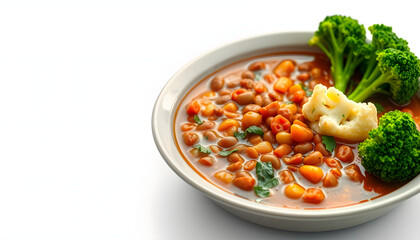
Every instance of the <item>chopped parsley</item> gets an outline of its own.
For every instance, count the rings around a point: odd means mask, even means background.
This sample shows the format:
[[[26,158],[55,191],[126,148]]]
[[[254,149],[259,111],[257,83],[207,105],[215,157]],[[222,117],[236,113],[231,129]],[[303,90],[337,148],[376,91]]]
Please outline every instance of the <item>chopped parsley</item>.
[[[228,156],[234,152],[238,151],[238,149],[231,149],[233,150],[228,151],[230,150],[224,150],[219,152],[219,155],[224,157],[227,156]]]
[[[198,144],[194,146],[192,146],[200,152],[206,154],[210,154],[211,152],[211,150],[210,149],[199,144]]]
[[[307,96],[307,97],[311,97],[313,93],[313,91],[311,90],[307,90],[309,91],[305,91]]]
[[[200,125],[204,123],[203,122],[198,116],[199,115],[194,115],[194,119],[196,123]]]
[[[243,133],[237,132],[235,132],[234,135],[237,139],[244,139],[247,135],[248,133],[255,134],[262,136],[264,135],[264,134],[263,130],[259,127],[255,126],[249,126]]]
[[[270,196],[270,192],[269,189],[274,187],[278,185],[279,183],[278,179],[274,177],[274,171],[271,162],[257,162],[256,168],[256,172],[258,180],[258,185],[254,187],[254,192],[255,192],[257,196],[265,198],[266,197]]]
[[[312,95],[313,91],[307,86],[306,86],[302,83],[300,83],[301,88],[305,91],[307,97],[310,97]]]
[[[244,139],[245,138],[247,134],[246,131],[244,132],[240,133],[242,132],[234,132],[234,137],[238,139]]]
[[[262,75],[262,71],[260,70],[261,71],[256,71],[255,74],[254,81],[259,81],[261,79]]]
[[[378,103],[374,103],[375,106],[377,110],[377,113],[380,113],[385,111],[385,109],[382,105]]]
[[[332,153],[335,150],[336,144],[335,138],[331,136],[322,136],[322,141],[325,145],[327,150]]]

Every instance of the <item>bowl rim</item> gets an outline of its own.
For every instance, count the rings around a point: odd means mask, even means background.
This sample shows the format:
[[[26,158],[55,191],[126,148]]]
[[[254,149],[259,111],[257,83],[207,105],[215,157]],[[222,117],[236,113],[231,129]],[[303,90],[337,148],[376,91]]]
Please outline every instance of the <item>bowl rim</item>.
[[[350,215],[364,213],[379,208],[384,208],[409,198],[420,192],[420,174],[409,182],[392,192],[384,196],[361,203],[357,203],[352,205],[339,207],[318,209],[297,209],[258,203],[248,199],[243,199],[225,191],[220,192],[220,194],[215,191],[216,186],[206,180],[207,184],[205,186],[197,183],[178,165],[172,159],[173,157],[168,150],[168,146],[164,145],[161,138],[163,137],[159,131],[159,121],[158,116],[160,111],[162,111],[162,103],[165,93],[170,85],[174,83],[183,72],[196,62],[214,52],[234,46],[250,40],[255,40],[274,37],[301,34],[310,36],[314,33],[310,31],[285,31],[283,32],[277,32],[255,35],[226,43],[212,49],[194,58],[182,67],[169,79],[160,92],[155,102],[153,109],[151,122],[152,128],[152,134],[156,145],[161,155],[170,168],[182,179],[190,185],[202,192],[212,199],[242,210],[259,214],[290,218],[342,218]],[[178,106],[174,106],[170,111],[176,111]],[[170,122],[172,127],[173,120],[171,117]],[[177,145],[172,141],[173,147]],[[179,157],[182,157],[178,151]]]

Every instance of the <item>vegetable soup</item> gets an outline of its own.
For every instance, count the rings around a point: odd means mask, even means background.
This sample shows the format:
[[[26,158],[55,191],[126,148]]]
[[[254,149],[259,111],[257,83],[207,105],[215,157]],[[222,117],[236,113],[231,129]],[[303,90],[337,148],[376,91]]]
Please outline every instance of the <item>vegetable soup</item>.
[[[281,207],[313,209],[341,207],[371,200],[389,193],[405,183],[385,183],[372,174],[367,173],[361,164],[357,146],[359,142],[351,142],[329,136],[323,136],[310,129],[308,121],[302,113],[302,107],[308,100],[317,83],[329,87],[334,85],[330,71],[330,61],[324,54],[315,52],[283,52],[243,60],[220,69],[202,80],[188,92],[179,105],[174,121],[175,140],[181,154],[189,165],[206,180],[225,191],[250,200]],[[420,122],[420,102],[415,96],[408,105],[401,107],[382,97],[370,99],[376,106],[379,117],[388,111],[397,109],[411,113],[418,126]]]

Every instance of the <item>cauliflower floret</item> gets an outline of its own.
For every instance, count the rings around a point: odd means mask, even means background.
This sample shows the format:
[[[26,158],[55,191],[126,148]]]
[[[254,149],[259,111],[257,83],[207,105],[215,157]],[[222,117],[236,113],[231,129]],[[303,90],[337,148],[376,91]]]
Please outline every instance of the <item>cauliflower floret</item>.
[[[377,128],[378,123],[376,106],[371,103],[357,103],[348,99],[342,92],[333,87],[328,88],[320,84],[319,84],[314,87],[313,93],[306,104],[303,105],[302,111],[304,115],[310,122],[311,129],[320,134],[325,135],[332,136],[352,141],[362,141],[369,137],[368,133],[372,129]]]

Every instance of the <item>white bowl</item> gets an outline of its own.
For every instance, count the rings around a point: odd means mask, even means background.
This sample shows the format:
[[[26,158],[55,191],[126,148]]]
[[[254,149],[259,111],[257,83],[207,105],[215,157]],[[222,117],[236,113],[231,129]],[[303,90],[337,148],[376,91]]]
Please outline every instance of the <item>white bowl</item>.
[[[222,46],[195,59],[183,67],[170,79],[161,92],[155,104],[152,116],[152,128],[155,142],[162,156],[175,173],[188,183],[206,195],[228,211],[249,221],[263,225],[280,229],[296,231],[325,231],[339,229],[354,226],[374,219],[394,209],[398,204],[420,192],[420,175],[395,191],[379,198],[366,202],[344,207],[312,210],[298,209],[290,209],[262,204],[230,194],[211,184],[200,176],[190,167],[179,153],[174,141],[173,124],[176,109],[184,95],[199,81],[219,68],[242,59],[272,52],[279,52],[283,50],[300,50],[319,51],[306,45],[313,32],[289,32],[287,33],[277,33],[253,37]]]

